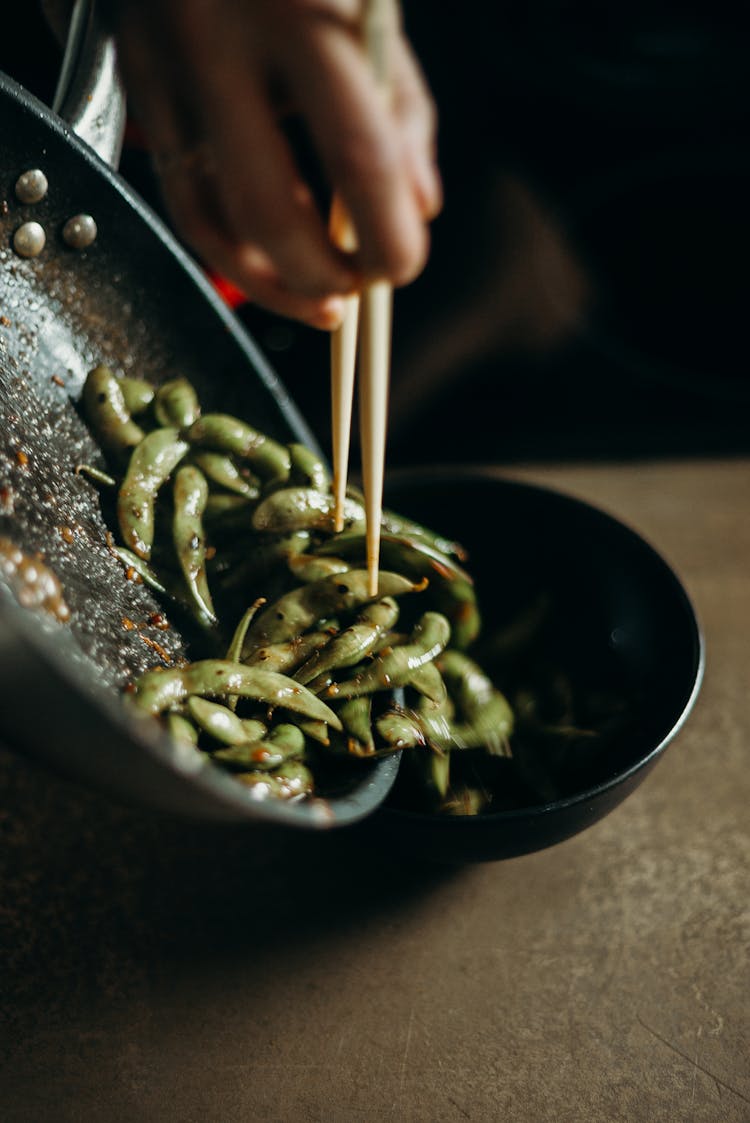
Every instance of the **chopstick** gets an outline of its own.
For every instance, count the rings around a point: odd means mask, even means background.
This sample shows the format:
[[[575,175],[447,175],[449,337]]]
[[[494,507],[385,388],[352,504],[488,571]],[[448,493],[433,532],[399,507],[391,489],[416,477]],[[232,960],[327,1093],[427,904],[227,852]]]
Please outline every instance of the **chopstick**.
[[[332,445],[334,505],[334,527],[337,532],[343,530],[355,369],[357,365],[357,335],[359,326],[359,422],[366,523],[366,559],[369,595],[377,597],[390,368],[392,312],[392,286],[386,281],[376,281],[365,286],[361,299],[355,295],[348,297],[341,326],[332,335],[331,350]],[[363,23],[364,47],[373,67],[376,81],[387,98],[389,92],[388,59],[386,45],[388,32],[397,15],[397,0],[367,0]],[[341,249],[356,249],[356,233],[340,201],[334,198],[331,216],[331,235]]]
[[[331,382],[332,440],[333,489],[334,501],[334,529],[338,533],[343,530],[354,387],[360,298],[358,294],[353,294],[345,298],[343,319],[340,327],[332,331],[330,350]],[[332,238],[340,249],[350,251],[356,249],[356,238],[350,221],[340,201],[335,197],[331,208],[330,229]]]

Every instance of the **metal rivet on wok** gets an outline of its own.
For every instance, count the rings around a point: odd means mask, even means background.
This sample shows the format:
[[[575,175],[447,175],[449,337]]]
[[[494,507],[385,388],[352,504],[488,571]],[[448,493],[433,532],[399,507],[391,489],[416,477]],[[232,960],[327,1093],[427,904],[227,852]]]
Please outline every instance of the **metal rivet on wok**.
[[[62,230],[62,237],[66,244],[73,249],[80,250],[87,248],[95,241],[98,232],[95,220],[89,214],[79,214],[68,219]]]
[[[13,236],[13,248],[19,256],[27,258],[38,256],[42,251],[45,245],[46,237],[44,229],[38,222],[32,221],[23,224],[16,230]]]
[[[20,175],[15,184],[15,193],[18,200],[26,204],[33,204],[42,200],[46,195],[48,188],[48,181],[44,173],[39,169],[29,169]]]

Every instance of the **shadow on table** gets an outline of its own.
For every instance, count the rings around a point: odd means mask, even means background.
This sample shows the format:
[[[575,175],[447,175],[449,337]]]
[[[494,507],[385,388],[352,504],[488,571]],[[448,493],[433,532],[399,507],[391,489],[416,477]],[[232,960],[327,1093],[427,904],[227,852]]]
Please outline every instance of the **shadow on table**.
[[[457,873],[382,851],[357,828],[323,834],[256,827],[206,826],[115,805],[102,796],[54,776],[22,758],[0,752],[0,787],[5,793],[0,804],[0,882],[3,886],[0,937],[7,977],[3,986],[10,1008],[38,1002],[62,982],[69,995],[73,979],[96,988],[105,961],[116,985],[119,968],[127,975],[127,964],[157,970],[166,962],[207,962],[215,956],[257,958],[260,971],[268,952],[337,935],[372,918],[398,912]]]

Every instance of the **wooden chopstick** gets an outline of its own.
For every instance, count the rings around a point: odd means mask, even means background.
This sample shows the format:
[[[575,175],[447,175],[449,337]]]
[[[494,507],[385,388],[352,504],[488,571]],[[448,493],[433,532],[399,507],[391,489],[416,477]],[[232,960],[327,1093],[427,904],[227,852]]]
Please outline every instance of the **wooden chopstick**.
[[[362,296],[359,384],[359,408],[363,485],[365,500],[366,526],[366,550],[369,596],[377,596],[386,439],[390,362],[392,310],[392,286],[386,282],[376,282],[367,286]]]
[[[357,296],[347,298],[342,324],[331,336],[331,379],[334,488],[334,527],[337,532],[343,529],[353,395],[357,350],[358,325],[361,332],[359,355],[359,420],[366,521],[366,552],[369,595],[377,596],[390,368],[392,311],[392,285],[380,280],[366,286],[360,302]],[[388,34],[397,15],[397,0],[367,0],[363,24],[364,47],[373,67],[376,80],[385,96],[389,96]],[[331,234],[342,249],[356,248],[356,234],[339,201],[334,200],[331,217]]]
[[[344,313],[341,325],[331,333],[330,354],[331,381],[332,451],[334,509],[334,528],[337,533],[342,531],[344,526],[344,506],[346,493],[356,360],[358,322],[360,298],[358,294],[352,294],[345,299]],[[350,220],[338,198],[334,198],[330,220],[330,229],[333,240],[341,250],[356,250],[356,237]]]

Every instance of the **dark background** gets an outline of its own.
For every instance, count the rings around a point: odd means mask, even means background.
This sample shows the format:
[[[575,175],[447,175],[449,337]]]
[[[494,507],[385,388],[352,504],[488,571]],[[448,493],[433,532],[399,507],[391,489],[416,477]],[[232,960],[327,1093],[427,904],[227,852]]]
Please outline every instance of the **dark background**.
[[[473,3],[439,5],[406,1],[405,22],[439,104],[440,162],[445,184],[445,209],[434,224],[432,256],[422,278],[396,295],[389,465],[429,461],[494,461],[732,454],[748,451],[750,383],[746,358],[750,175],[747,143],[750,96],[747,38],[735,6],[637,1],[626,4],[537,0],[514,6]],[[245,304],[237,313],[260,343],[324,443],[328,442],[328,337]],[[0,67],[49,102],[60,52],[33,4],[15,12],[23,25],[0,44]],[[124,152],[120,170],[156,209],[162,209],[147,153],[132,144]]]

